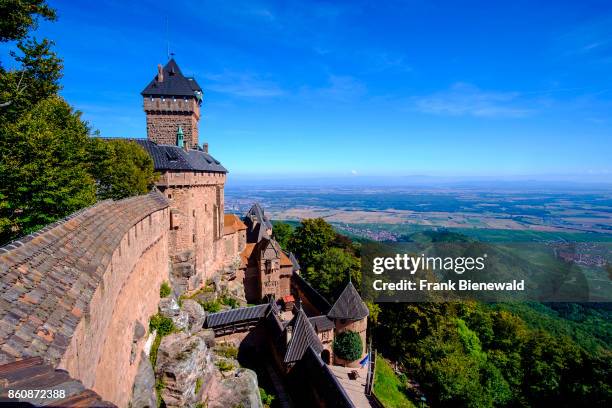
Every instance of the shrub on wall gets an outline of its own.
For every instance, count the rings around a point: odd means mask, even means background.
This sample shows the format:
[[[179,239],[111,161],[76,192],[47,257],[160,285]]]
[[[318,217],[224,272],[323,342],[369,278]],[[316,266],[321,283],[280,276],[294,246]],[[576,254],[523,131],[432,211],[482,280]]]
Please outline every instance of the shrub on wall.
[[[162,315],[159,313],[151,317],[149,326],[150,332],[157,330],[157,334],[163,337],[164,336],[171,333],[174,329],[173,323],[171,319]]]
[[[163,298],[168,297],[171,293],[172,292],[171,288],[168,283],[169,282],[163,282],[160,287],[160,297]]]
[[[363,350],[363,346],[360,335],[358,333],[351,331],[345,331],[338,335],[333,342],[333,352],[340,358],[349,361],[353,361],[358,359],[361,357]]]

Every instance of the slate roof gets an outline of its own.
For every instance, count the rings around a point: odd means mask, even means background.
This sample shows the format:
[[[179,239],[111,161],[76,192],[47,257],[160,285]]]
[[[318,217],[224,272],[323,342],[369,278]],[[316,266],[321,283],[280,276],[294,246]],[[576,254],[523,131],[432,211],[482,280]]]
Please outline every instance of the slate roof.
[[[85,388],[81,382],[74,379],[64,370],[57,370],[47,364],[39,357],[33,357],[0,366],[0,383],[6,389],[20,390],[50,388],[65,391],[65,396],[61,399],[19,399],[20,405],[13,399],[6,399],[0,396],[0,405],[6,404],[16,406],[44,406],[71,407],[116,407],[115,405],[102,399],[96,392]]]
[[[293,253],[291,252],[289,252],[289,258],[293,265],[293,271],[295,272],[300,271],[301,268],[297,259]]]
[[[31,356],[40,356],[52,362],[57,362],[66,350],[76,327],[83,316],[89,313],[89,305],[116,248],[129,229],[152,213],[168,207],[169,202],[158,190],[151,193],[118,201],[106,200],[46,227],[39,231],[0,248],[0,364]]]
[[[361,320],[369,315],[369,311],[359,294],[351,282],[349,282],[331,309],[327,314],[328,317],[334,319]]]
[[[177,170],[184,171],[201,171],[210,172],[227,173],[227,170],[222,166],[220,162],[207,153],[199,149],[193,149],[185,150],[184,148],[172,145],[160,145],[152,141],[145,139],[130,139],[142,146],[149,154],[153,160],[155,171]]]
[[[158,78],[156,74],[153,79],[141,93],[144,96],[189,96],[194,97],[195,92],[202,92],[201,88],[194,78],[184,76],[174,59],[170,59],[167,64],[163,67],[163,79],[161,82],[157,80]]]
[[[213,328],[229,324],[237,323],[250,320],[253,320],[265,317],[270,305],[268,304],[263,304],[254,306],[237,308],[216,313],[209,314],[206,319],[206,328]]]
[[[319,312],[324,314],[328,312],[331,308],[331,306],[327,300],[315,289],[299,274],[294,272],[292,275],[292,279],[313,306],[317,308]]]
[[[302,309],[298,309],[296,314],[289,324],[292,328],[292,335],[285,354],[284,361],[286,363],[298,361],[300,360],[308,348],[310,347],[318,354],[324,349],[317,335],[309,321],[306,315]]]
[[[332,330],[335,326],[333,320],[324,315],[319,316],[311,317],[310,316],[309,321],[317,333],[324,331]]]
[[[247,213],[244,219],[244,221],[247,226],[247,240],[250,242],[258,242],[265,238],[270,238],[265,231],[268,229],[272,229],[272,224],[269,219],[265,214],[263,208],[256,202]]]

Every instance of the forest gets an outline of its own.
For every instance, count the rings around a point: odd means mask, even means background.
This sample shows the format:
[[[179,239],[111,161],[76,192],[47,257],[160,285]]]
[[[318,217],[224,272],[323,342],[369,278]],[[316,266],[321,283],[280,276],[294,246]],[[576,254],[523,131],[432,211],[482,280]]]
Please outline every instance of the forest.
[[[377,351],[387,359],[398,364],[406,377],[417,383],[431,406],[457,407],[610,406],[612,391],[610,384],[612,356],[610,347],[612,339],[611,311],[608,304],[584,303],[485,303],[473,301],[456,302],[390,303],[366,303],[370,310],[369,334]],[[305,219],[295,227],[289,223],[276,222],[273,231],[283,248],[294,252],[300,261],[305,278],[332,301],[350,276],[353,282],[360,282],[361,244],[338,233],[324,219]],[[407,383],[404,392],[410,397],[417,396]]]

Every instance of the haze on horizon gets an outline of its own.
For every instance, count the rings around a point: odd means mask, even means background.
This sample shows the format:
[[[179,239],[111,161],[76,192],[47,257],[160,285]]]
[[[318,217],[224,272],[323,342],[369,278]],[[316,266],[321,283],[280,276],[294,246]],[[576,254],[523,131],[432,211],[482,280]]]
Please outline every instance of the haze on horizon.
[[[185,75],[194,75],[205,91],[200,137],[236,179],[323,179],[360,180],[425,176],[435,178],[601,182],[612,183],[612,4],[605,1],[531,3],[525,0],[506,4],[481,1],[461,2],[377,2],[357,1],[271,2],[265,1],[223,2],[178,0],[174,2],[101,0],[97,2],[49,1],[59,11],[57,23],[42,23],[35,36],[52,38],[65,64],[62,95],[105,137],[145,137],[145,121],[140,92],[155,74],[157,64],[166,62],[168,44]],[[14,44],[3,44],[0,53],[6,53]]]

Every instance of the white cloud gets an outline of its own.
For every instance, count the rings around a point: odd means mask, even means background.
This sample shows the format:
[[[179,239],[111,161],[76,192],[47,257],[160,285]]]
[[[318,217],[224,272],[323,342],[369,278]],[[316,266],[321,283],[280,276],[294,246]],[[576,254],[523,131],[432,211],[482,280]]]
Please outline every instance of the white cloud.
[[[250,73],[225,72],[220,74],[205,74],[204,77],[207,81],[205,89],[238,97],[251,98],[271,98],[285,95],[286,92],[275,82]]]
[[[447,90],[420,97],[415,99],[416,109],[424,113],[453,116],[467,116],[497,118],[506,117],[515,118],[528,116],[533,110],[520,105],[520,93],[514,92],[484,91],[473,85],[459,82],[453,85]]]

